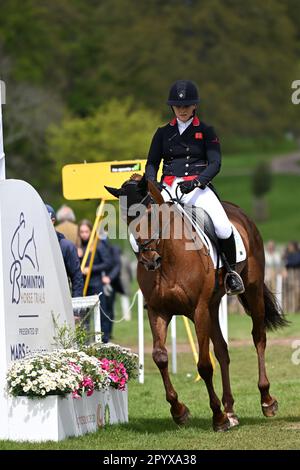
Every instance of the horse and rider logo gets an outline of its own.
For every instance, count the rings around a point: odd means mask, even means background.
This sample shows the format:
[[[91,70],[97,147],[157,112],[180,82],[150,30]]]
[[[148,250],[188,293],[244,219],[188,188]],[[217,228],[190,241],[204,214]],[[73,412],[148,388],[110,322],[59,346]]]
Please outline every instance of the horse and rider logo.
[[[21,212],[19,218],[18,226],[14,232],[11,240],[10,249],[13,259],[10,269],[10,282],[12,286],[12,303],[18,304],[20,300],[21,288],[22,270],[27,269],[29,267],[38,273],[39,271],[39,265],[33,227],[28,230],[26,223],[25,217],[23,212]]]

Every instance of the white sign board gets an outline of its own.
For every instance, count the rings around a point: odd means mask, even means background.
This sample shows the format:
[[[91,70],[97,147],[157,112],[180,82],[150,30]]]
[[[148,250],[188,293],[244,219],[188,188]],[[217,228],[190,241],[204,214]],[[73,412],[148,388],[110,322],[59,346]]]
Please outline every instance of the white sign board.
[[[61,252],[57,237],[48,213],[43,202],[37,192],[27,182],[16,180],[2,180],[0,184],[0,358],[0,438],[9,438],[9,423],[7,401],[5,394],[7,368],[11,362],[22,358],[31,353],[45,351],[53,349],[53,337],[55,333],[52,318],[52,314],[59,317],[59,323],[74,324],[72,302],[67,277]]]

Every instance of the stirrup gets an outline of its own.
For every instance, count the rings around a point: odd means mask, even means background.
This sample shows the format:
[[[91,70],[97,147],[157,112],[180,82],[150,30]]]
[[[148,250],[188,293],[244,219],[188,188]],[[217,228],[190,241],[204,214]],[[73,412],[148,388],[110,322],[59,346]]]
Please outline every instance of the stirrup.
[[[224,283],[225,293],[229,296],[242,294],[245,290],[243,281],[241,277],[236,271],[232,270],[232,271],[226,273],[224,279]],[[233,275],[237,280],[237,281],[240,285],[241,286],[234,291],[232,291],[228,286],[227,288],[227,283],[228,277],[232,276]]]

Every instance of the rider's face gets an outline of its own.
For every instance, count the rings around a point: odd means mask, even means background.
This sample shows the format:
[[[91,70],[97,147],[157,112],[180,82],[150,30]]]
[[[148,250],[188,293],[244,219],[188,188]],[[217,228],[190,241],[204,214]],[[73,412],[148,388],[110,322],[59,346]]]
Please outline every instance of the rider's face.
[[[195,109],[196,109],[196,105],[192,104],[194,105],[184,106],[173,106],[173,109],[176,116],[179,119],[183,122],[185,122],[189,120],[192,116]]]

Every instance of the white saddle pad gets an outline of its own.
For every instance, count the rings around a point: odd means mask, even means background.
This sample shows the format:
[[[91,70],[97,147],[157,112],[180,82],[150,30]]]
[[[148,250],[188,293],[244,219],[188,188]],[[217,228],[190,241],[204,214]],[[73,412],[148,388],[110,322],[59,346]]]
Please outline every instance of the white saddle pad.
[[[217,266],[217,254],[216,250],[211,241],[200,226],[190,217],[178,203],[177,207],[189,220],[196,231],[202,242],[207,248],[212,260],[215,270]],[[231,223],[234,235],[236,247],[236,262],[238,263],[246,259],[246,250],[241,236],[236,227]],[[221,258],[219,260],[219,267],[223,267],[223,262]]]

